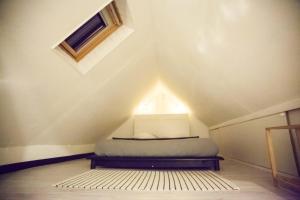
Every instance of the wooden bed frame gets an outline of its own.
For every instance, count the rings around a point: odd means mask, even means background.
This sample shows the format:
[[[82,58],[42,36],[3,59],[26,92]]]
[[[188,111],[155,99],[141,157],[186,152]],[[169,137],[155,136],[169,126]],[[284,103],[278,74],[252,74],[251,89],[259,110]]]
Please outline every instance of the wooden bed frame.
[[[94,155],[89,158],[91,161],[91,169],[95,169],[98,166],[104,167],[123,168],[142,168],[149,169],[153,168],[156,169],[176,169],[180,168],[180,169],[184,168],[205,169],[209,169],[218,171],[220,168],[219,161],[225,159],[219,156],[209,157],[122,157],[100,156]]]

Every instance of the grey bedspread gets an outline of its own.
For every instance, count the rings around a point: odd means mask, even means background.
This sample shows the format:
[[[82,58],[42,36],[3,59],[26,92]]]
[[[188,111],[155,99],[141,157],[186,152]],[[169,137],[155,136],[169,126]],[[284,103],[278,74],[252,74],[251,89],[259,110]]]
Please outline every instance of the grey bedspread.
[[[195,157],[216,156],[219,150],[217,146],[211,139],[207,138],[190,138],[188,139],[159,140],[103,140],[99,141],[96,145],[95,153],[99,156],[117,156],[140,157]]]

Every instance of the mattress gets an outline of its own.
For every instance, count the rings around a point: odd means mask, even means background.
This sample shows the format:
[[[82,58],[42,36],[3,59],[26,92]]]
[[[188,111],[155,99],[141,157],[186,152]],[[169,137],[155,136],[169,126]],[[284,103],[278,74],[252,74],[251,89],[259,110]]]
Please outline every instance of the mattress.
[[[99,156],[115,156],[138,157],[205,157],[216,156],[219,151],[217,146],[211,139],[207,138],[188,138],[186,139],[157,140],[116,140],[112,139],[108,140],[100,140],[96,145],[95,154]]]

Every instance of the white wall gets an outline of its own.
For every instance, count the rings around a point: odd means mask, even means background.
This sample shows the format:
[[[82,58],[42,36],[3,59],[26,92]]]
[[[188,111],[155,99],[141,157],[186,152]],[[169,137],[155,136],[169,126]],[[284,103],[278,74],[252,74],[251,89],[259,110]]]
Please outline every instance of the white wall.
[[[130,116],[133,108],[157,78],[158,74],[157,65],[153,46],[154,40],[149,30],[152,24],[148,1],[122,0],[122,6],[130,13],[131,27],[135,31],[95,64],[92,70],[83,75],[76,70],[74,66],[64,60],[52,47],[59,42],[101,8],[108,0],[73,1],[70,7],[70,0],[51,1],[27,0],[29,1],[5,0],[0,2],[0,42],[1,46],[0,57],[1,62],[0,71],[0,147],[6,149],[2,151],[1,156],[7,158],[16,153],[14,162],[24,161],[23,157],[36,159],[35,152],[27,149],[35,149],[36,145],[41,146],[45,149],[40,157],[61,156],[68,154],[65,150],[54,151],[59,153],[52,154],[53,148],[68,149],[69,145],[78,147],[74,153],[79,153],[82,146],[92,144],[100,137],[111,132]],[[21,149],[27,150],[22,155]],[[86,148],[82,148],[82,152],[86,152]]]
[[[208,136],[209,138],[208,127],[194,116],[195,115],[190,114],[188,117],[190,129],[190,136],[198,136],[202,138],[207,138]],[[125,122],[118,128],[114,131],[113,131],[111,135],[108,136],[108,138],[117,137],[134,137],[134,116],[133,116]],[[172,131],[170,131],[169,136],[170,137],[172,137]],[[158,120],[160,118],[158,114],[157,116]],[[176,116],[176,114],[173,115]],[[176,135],[173,136],[176,137]]]
[[[295,109],[288,112],[289,122],[290,120],[290,125],[300,125],[300,108],[296,109]],[[294,129],[293,131],[292,129],[291,134],[293,139],[295,143],[295,150],[298,162],[298,166],[300,166],[300,134],[297,134]]]
[[[11,148],[4,147],[0,148],[0,165],[15,163],[20,162],[50,158],[56,157],[73,155],[77,154],[88,153],[94,152],[94,148],[95,144],[87,144],[83,145],[34,145],[20,146],[10,147]]]
[[[92,0],[87,3],[83,1],[73,2],[71,8],[68,0],[63,0],[58,3],[54,1],[41,1],[37,0],[21,1],[0,1],[0,38],[1,48],[0,57],[1,63],[0,74],[0,147],[7,147],[33,145],[68,145],[91,144],[96,138],[109,133],[121,124],[131,114],[133,107],[140,99],[157,78],[157,66],[153,49],[153,38],[147,29],[151,23],[150,13],[146,2],[132,1],[122,1],[124,5],[130,12],[132,18],[134,31],[131,35],[96,64],[93,69],[83,76],[74,67],[57,55],[52,47],[97,11],[108,0]]]
[[[286,117],[284,113],[280,113],[258,119],[254,119],[249,121],[243,122],[238,123],[216,129],[211,131],[211,135],[212,137],[220,147],[221,153],[226,157],[231,158],[252,164],[268,168],[270,167],[268,159],[266,143],[265,128],[267,127],[287,125]],[[289,134],[287,130],[275,130],[272,135],[278,167],[279,172],[287,173],[293,175],[297,175],[297,173],[292,151]]]
[[[13,0],[2,0],[0,4],[0,42],[1,46],[0,57],[1,64],[0,69],[0,147],[4,148],[25,147],[35,145],[80,145],[94,143],[98,137],[108,135],[130,117],[133,109],[159,76],[179,98],[188,103],[195,116],[209,126],[252,113],[274,105],[300,98],[299,60],[300,48],[300,22],[299,1],[288,0],[282,1],[271,1],[250,0],[236,1],[163,0],[122,0],[123,6],[129,9],[134,32],[104,57],[85,75],[80,74],[73,66],[66,62],[53,50],[53,46],[100,9],[106,0],[72,1],[72,7],[69,0],[50,1],[29,0],[25,1]],[[197,126],[191,126],[192,134],[205,134],[206,126],[200,121]]]
[[[158,60],[160,67],[162,80],[177,94],[179,98],[187,102],[199,119],[209,126],[215,125],[238,117],[250,114],[274,105],[300,98],[300,69],[299,65],[300,61],[300,1],[296,0],[222,0],[152,0],[154,24],[156,33],[156,48]]]
[[[289,114],[289,118],[291,126],[292,125],[300,124],[300,108],[296,109],[295,109],[288,112]]]

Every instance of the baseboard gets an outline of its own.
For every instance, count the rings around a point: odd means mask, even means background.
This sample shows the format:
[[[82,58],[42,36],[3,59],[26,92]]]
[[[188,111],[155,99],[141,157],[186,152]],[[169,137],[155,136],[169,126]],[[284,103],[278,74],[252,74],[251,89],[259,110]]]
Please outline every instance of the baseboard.
[[[9,164],[5,165],[0,165],[0,174],[11,172],[24,169],[40,166],[45,165],[57,163],[62,162],[79,159],[91,157],[90,156],[95,154],[91,152],[91,153],[78,154],[74,155],[58,157],[44,159],[29,161],[22,162]]]

